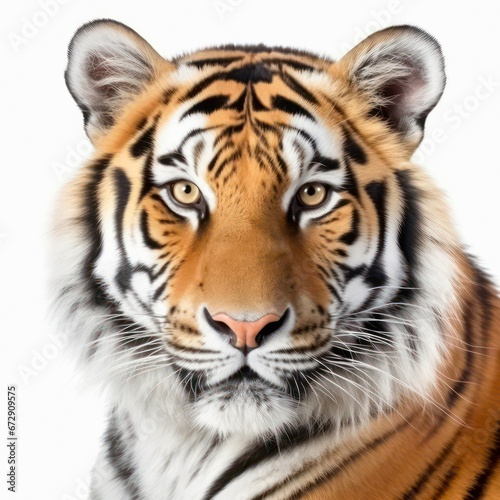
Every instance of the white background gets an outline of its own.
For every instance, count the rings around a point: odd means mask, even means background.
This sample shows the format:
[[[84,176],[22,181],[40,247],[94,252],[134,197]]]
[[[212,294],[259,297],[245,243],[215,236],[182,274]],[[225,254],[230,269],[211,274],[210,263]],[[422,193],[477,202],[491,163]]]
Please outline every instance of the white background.
[[[167,57],[211,45],[226,43],[261,43],[298,47],[339,58],[346,49],[374,30],[394,24],[414,24],[427,30],[439,40],[446,58],[448,82],[444,96],[428,120],[425,149],[418,156],[447,192],[462,238],[498,282],[500,277],[499,184],[500,50],[496,2],[477,0],[471,3],[429,0],[332,1],[198,0],[170,2],[102,0],[45,0],[49,15],[43,13],[43,1],[29,0],[5,3],[2,18],[2,65],[1,120],[3,145],[0,187],[0,262],[2,351],[1,436],[6,435],[6,385],[18,385],[18,491],[16,499],[85,499],[87,475],[95,457],[105,416],[104,403],[95,389],[81,390],[72,363],[51,337],[56,332],[48,319],[46,242],[50,212],[56,192],[83,158],[74,156],[89,150],[82,127],[82,116],[67,91],[63,79],[67,46],[75,30],[83,23],[98,18],[113,18],[131,26]],[[0,448],[1,498],[9,498],[5,479],[7,450],[3,442]]]

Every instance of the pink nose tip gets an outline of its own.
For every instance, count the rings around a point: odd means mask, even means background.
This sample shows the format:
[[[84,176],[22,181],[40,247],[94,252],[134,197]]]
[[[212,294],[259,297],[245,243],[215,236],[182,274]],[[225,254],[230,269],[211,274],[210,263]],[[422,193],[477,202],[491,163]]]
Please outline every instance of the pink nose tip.
[[[235,347],[241,349],[246,348],[253,348],[258,347],[256,337],[267,324],[280,320],[280,316],[273,314],[268,314],[255,321],[238,321],[223,313],[219,313],[211,317],[215,321],[222,322],[226,324],[236,336],[236,342]]]

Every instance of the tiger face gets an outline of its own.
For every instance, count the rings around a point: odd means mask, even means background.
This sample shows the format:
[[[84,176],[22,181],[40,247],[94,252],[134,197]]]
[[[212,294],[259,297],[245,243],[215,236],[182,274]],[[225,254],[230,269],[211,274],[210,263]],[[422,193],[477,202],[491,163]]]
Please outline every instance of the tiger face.
[[[437,255],[441,250],[420,237],[424,217],[405,220],[405,206],[415,204],[421,178],[408,161],[421,139],[426,116],[437,102],[444,88],[443,62],[437,42],[414,27],[390,28],[369,37],[337,63],[299,51],[263,47],[225,47],[200,51],[171,61],[164,60],[133,30],[112,21],[100,21],[81,27],[70,44],[67,85],[84,114],[87,133],[96,146],[95,157],[66,190],[62,200],[58,241],[65,246],[59,262],[59,302],[68,309],[74,335],[85,362],[110,381],[114,396],[135,405],[155,407],[157,416],[181,415],[198,427],[223,435],[241,432],[251,435],[270,434],[295,423],[319,421],[333,425],[355,424],[394,407],[405,394],[427,398],[442,356],[442,340],[433,334],[433,325],[451,301],[446,260],[434,268],[422,266],[420,255]],[[431,275],[436,286],[421,290],[422,274]],[[421,323],[418,333],[411,325],[417,307]]]

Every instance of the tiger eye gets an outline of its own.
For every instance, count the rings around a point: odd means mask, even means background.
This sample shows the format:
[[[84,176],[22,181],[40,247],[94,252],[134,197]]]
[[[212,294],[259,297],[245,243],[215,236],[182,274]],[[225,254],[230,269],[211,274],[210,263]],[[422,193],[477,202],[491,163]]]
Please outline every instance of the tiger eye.
[[[200,196],[200,191],[198,187],[193,183],[189,181],[183,180],[174,183],[172,187],[172,194],[175,199],[179,202],[183,204],[194,204],[199,200]]]
[[[325,185],[318,183],[309,183],[301,187],[298,194],[300,201],[305,205],[311,207],[318,206],[325,200],[327,191]]]

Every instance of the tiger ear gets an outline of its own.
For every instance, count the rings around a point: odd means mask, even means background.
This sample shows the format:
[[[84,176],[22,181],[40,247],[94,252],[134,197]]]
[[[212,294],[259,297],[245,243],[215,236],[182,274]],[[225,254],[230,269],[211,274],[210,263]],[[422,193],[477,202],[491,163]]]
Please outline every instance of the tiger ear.
[[[391,128],[398,132],[410,149],[416,149],[423,136],[423,131],[426,118],[439,100],[443,92],[445,84],[444,61],[440,46],[435,39],[424,31],[411,26],[396,26],[372,34],[347,53],[338,63],[350,82],[367,97],[371,105],[372,114],[386,121]]]
[[[126,104],[143,90],[149,82],[153,81],[157,75],[169,69],[171,65],[164,59],[141,37],[135,31],[120,23],[109,20],[98,20],[84,25],[75,33],[68,50],[68,64],[65,75],[66,83],[71,94],[83,112],[86,132],[93,141],[108,130],[113,124],[115,119]]]

